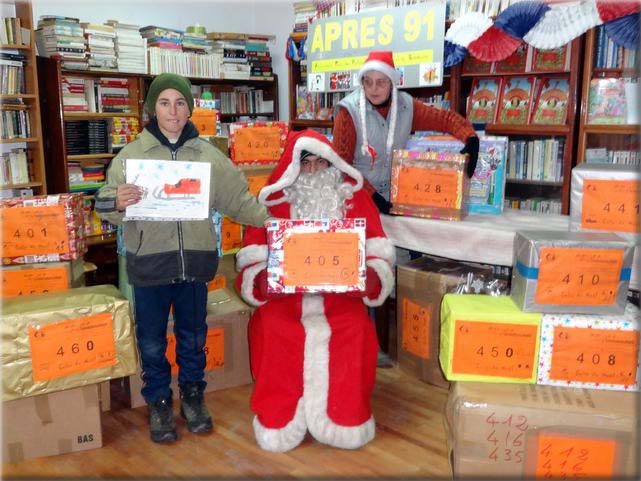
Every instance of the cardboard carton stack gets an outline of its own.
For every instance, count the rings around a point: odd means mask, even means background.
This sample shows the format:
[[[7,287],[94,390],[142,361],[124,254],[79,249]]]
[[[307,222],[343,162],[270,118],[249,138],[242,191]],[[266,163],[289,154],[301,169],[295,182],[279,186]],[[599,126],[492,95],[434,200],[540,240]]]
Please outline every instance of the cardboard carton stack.
[[[589,232],[579,228],[571,232],[531,231],[517,232],[515,239],[511,297],[446,295],[441,306],[440,364],[448,379],[473,382],[457,382],[449,395],[447,416],[453,473],[455,477],[488,476],[568,478],[608,478],[637,477],[639,468],[634,454],[638,448],[638,421],[636,409],[639,398],[639,309],[627,301],[635,245],[612,231],[634,229],[638,240],[638,215],[623,220],[594,212],[594,206],[588,205],[591,217],[574,212],[576,218],[598,220],[603,228]],[[623,205],[627,210],[626,196],[634,186],[616,183],[608,187],[608,195],[600,199],[600,208]],[[591,182],[592,186],[572,195],[589,195],[604,186]],[[580,167],[581,176],[586,179],[591,168]],[[587,206],[581,199],[573,199],[572,206]]]

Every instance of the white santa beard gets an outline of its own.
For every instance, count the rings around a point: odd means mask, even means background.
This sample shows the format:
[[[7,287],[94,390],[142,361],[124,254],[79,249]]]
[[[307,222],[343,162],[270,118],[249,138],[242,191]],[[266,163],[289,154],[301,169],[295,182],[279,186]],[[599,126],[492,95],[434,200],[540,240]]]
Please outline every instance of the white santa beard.
[[[310,219],[315,218],[343,218],[345,210],[345,201],[353,196],[353,186],[343,180],[343,173],[333,166],[315,173],[301,173],[293,184],[283,190],[288,201],[291,205],[290,214],[292,218]]]

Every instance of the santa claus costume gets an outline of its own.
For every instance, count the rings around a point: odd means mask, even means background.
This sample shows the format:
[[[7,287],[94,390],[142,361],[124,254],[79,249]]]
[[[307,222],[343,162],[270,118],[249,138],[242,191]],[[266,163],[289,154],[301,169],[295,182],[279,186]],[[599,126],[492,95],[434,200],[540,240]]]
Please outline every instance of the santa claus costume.
[[[368,317],[366,306],[380,306],[393,288],[394,247],[384,234],[377,209],[370,196],[362,190],[363,176],[338,155],[325,137],[311,130],[290,133],[285,151],[266,185],[259,193],[259,202],[269,207],[271,215],[276,218],[310,218],[309,213],[328,215],[323,209],[328,206],[334,218],[366,218],[366,245],[367,285],[366,292],[359,295],[340,293],[309,294],[301,293],[271,297],[261,285],[264,280],[268,251],[265,228],[247,227],[244,237],[244,246],[237,255],[237,268],[241,271],[236,285],[245,301],[257,307],[249,322],[249,339],[251,368],[255,383],[250,405],[255,414],[253,425],[257,442],[264,449],[277,452],[288,451],[300,444],[308,430],[317,441],[341,448],[352,449],[360,447],[372,440],[375,434],[375,425],[370,406],[370,397],[374,386],[378,345],[373,321]],[[301,153],[306,151],[326,159],[331,163],[327,175],[338,174],[340,202],[332,208],[332,200],[320,200],[321,209],[309,211],[300,203],[295,187],[299,179]]]

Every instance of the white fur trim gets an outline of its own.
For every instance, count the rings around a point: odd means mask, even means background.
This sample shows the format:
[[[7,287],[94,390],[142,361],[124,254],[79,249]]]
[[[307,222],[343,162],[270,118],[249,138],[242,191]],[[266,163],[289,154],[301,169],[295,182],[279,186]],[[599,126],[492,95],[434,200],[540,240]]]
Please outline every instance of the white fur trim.
[[[348,163],[341,157],[337,154],[331,146],[315,138],[311,137],[301,136],[296,142],[293,149],[291,162],[283,174],[277,181],[262,188],[258,195],[259,202],[267,206],[275,205],[283,202],[283,199],[278,199],[274,201],[267,201],[267,198],[273,193],[281,191],[285,188],[293,184],[300,172],[300,154],[302,150],[306,150],[327,159],[335,168],[357,181],[353,191],[359,191],[363,185],[363,177],[359,170]]]
[[[391,93],[392,99],[390,109],[388,116],[389,126],[388,135],[386,143],[386,152],[387,156],[390,156],[392,149],[394,141],[396,124],[397,122],[398,91],[394,86]]]
[[[391,154],[394,141],[395,131],[397,120],[398,91],[395,85],[393,85],[391,91],[391,102],[388,114],[388,133],[385,146],[387,157]],[[368,101],[365,94],[364,87],[361,87],[361,93],[359,101],[360,118],[362,135],[361,151],[363,156],[371,155],[368,148],[369,144],[367,130],[366,113]]]
[[[370,71],[374,71],[379,72],[385,75],[392,80],[393,84],[397,85],[399,78],[399,74],[395,68],[384,62],[377,60],[371,60],[364,63],[360,69],[357,77],[361,80],[364,74]]]
[[[268,249],[267,245],[261,244],[255,244],[246,246],[239,250],[236,256],[236,270],[239,271],[247,266],[256,262],[266,262],[268,257]]]
[[[327,414],[327,409],[329,385],[329,344],[331,332],[324,310],[323,295],[305,294],[303,297],[301,321],[305,329],[304,367],[303,378],[304,384],[305,414],[309,431],[318,441],[336,447],[347,449],[357,449],[372,440],[375,434],[375,424],[372,416],[363,424],[356,426],[340,426],[333,422]]]
[[[394,265],[396,261],[396,249],[393,243],[387,237],[374,237],[366,239],[366,256],[378,257],[386,261],[391,265]]]
[[[247,268],[243,273],[243,277],[241,287],[241,297],[249,304],[258,307],[263,305],[267,302],[256,299],[253,293],[254,289],[254,282],[256,277],[260,271],[266,268],[266,262],[260,262]]]
[[[371,259],[366,262],[367,267],[371,267],[375,270],[379,277],[382,285],[380,293],[374,300],[367,297],[363,299],[364,304],[370,307],[374,307],[382,305],[386,298],[389,296],[393,289],[394,285],[394,274],[390,265],[385,261],[381,259]]]
[[[307,427],[305,422],[304,405],[303,397],[301,398],[297,405],[294,417],[285,427],[277,429],[269,428],[262,425],[256,415],[253,419],[253,427],[256,440],[260,447],[265,450],[275,452],[286,452],[298,446],[304,438],[307,431]]]

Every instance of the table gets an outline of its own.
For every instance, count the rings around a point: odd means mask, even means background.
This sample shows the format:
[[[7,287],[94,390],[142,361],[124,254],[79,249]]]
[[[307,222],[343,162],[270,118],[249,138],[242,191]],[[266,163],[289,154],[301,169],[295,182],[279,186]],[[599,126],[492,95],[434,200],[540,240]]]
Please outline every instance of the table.
[[[490,215],[472,214],[459,221],[450,221],[427,219],[415,217],[381,215],[383,227],[389,239],[398,247],[446,258],[496,265],[513,266],[513,243],[516,231],[523,230],[546,230],[569,231],[569,215],[544,214],[533,212],[507,209],[500,215]],[[631,289],[639,290],[638,268],[639,262],[639,245],[635,250],[630,285]]]

